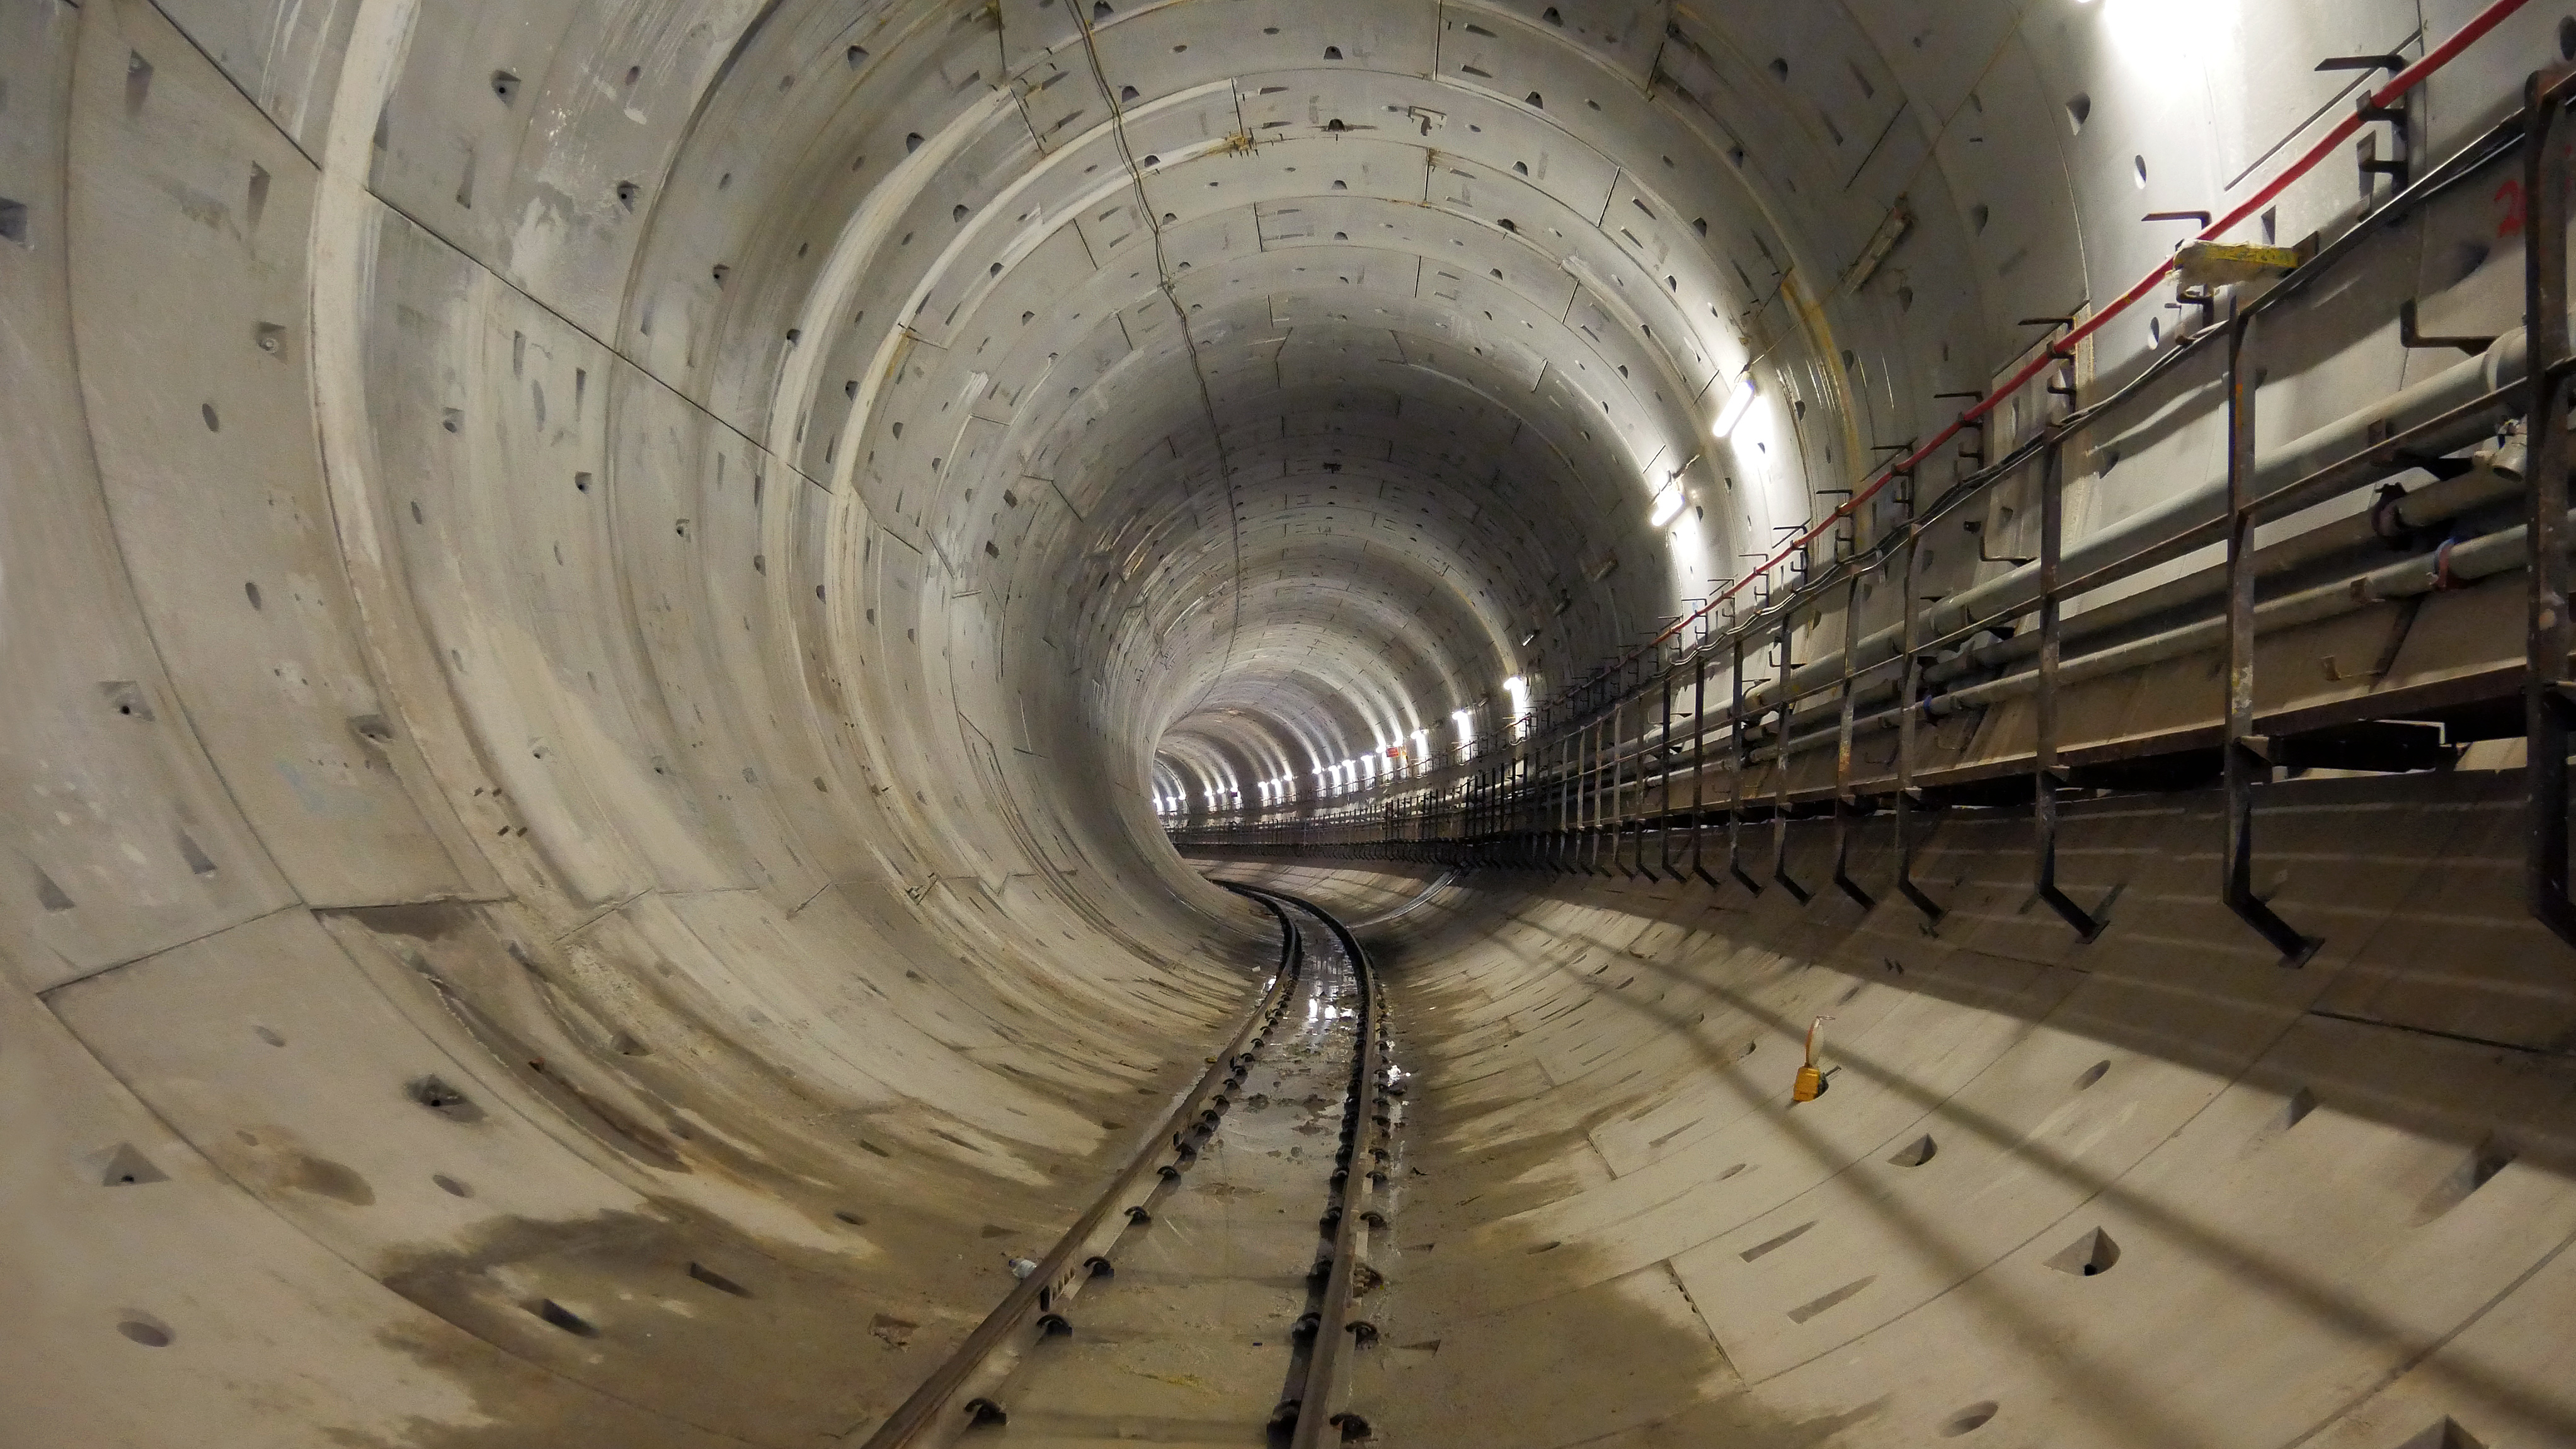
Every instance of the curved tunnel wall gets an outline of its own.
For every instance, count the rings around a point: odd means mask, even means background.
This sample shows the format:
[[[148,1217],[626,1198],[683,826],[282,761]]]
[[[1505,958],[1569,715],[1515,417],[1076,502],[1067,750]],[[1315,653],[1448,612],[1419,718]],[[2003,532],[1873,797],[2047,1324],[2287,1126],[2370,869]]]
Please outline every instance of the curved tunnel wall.
[[[718,5],[32,1],[0,18],[5,530],[8,1019],[0,1027],[12,1206],[42,1251],[11,1255],[8,1410],[40,1443],[194,1428],[217,1442],[783,1442],[869,1423],[998,1295],[1003,1256],[1047,1240],[1244,1002],[1266,954],[1259,919],[1195,884],[1155,827],[1155,785],[1244,788],[1502,715],[1505,676],[1559,687],[1729,577],[1888,441],[1929,431],[1935,392],[1979,389],[2028,339],[2014,324],[2126,282],[2171,243],[2133,213],[2210,203],[2338,94],[2313,56],[2409,46],[2458,23],[2445,7],[1400,5]],[[2418,368],[2357,299],[2265,422],[2296,432]],[[2521,15],[2430,92],[2428,145],[2492,118],[2557,38],[2545,6]],[[2430,320],[2471,331],[2510,302],[2517,258],[2461,227],[2409,243]],[[2215,443],[2203,410],[2161,423],[2074,505],[2116,516],[2201,470]],[[2319,174],[2281,202],[2284,238],[2347,213],[2349,177]],[[759,1291],[755,1328],[688,1299],[690,1261]],[[2108,377],[2165,340],[2142,315],[2103,334],[2080,365]],[[1748,368],[1760,401],[1724,446],[1708,425]],[[1852,266],[1898,214],[1903,236],[1874,272]],[[1688,503],[1669,528],[1646,521],[1668,478]]]

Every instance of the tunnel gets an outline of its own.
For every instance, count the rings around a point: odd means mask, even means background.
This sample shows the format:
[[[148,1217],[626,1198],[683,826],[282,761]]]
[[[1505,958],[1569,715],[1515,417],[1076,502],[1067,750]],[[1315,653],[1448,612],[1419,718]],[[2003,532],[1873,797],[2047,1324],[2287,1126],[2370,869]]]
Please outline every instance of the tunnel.
[[[0,33],[0,1445],[33,1449],[781,1449],[935,1443],[1574,1446],[2527,1449],[2576,1445],[2576,911],[2568,905],[2568,155],[2576,13],[2497,0],[4,0]]]

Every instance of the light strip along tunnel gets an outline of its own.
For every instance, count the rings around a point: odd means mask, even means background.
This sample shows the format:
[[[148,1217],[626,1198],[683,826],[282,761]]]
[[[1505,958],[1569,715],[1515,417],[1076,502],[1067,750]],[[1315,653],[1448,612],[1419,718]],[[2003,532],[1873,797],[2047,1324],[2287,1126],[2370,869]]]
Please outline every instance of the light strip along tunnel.
[[[1339,1335],[1303,1420],[1397,1445],[2527,1449],[2576,1443],[2576,959],[2567,894],[2565,106],[2576,13],[2541,0],[4,0],[0,31],[0,1445],[12,1449],[786,1449],[884,1436],[1126,1180],[1187,1200],[1025,1352],[993,1424],[948,1401],[913,1441],[1263,1443],[1313,1290]],[[1236,1066],[1228,1044],[1290,1007],[1347,1056]],[[1165,1125],[1241,1072],[1338,1084],[1235,1101],[1186,1143]],[[1348,925],[1289,995],[1290,920]],[[1822,1095],[1791,1098],[1818,1017]],[[1318,1213],[1342,1266],[1306,1282]]]

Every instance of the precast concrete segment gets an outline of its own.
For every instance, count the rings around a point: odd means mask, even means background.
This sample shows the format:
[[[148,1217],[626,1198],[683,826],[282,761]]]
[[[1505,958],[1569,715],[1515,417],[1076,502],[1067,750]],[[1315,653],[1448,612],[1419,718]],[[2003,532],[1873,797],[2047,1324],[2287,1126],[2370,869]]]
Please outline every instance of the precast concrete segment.
[[[2063,314],[2171,250],[2142,211],[2227,206],[2348,98],[2322,57],[2419,48],[2454,18],[2378,0],[2186,5],[1167,0],[1093,5],[819,0],[23,0],[0,8],[0,1188],[15,1238],[0,1259],[0,1437],[55,1444],[599,1449],[864,1439],[1091,1203],[1259,994],[1275,923],[1207,886],[1161,837],[1151,793],[1182,770],[1241,785],[1496,731],[1514,673],[1544,697],[1738,574],[1890,445],[1945,424],[1934,394],[1982,389],[2023,355],[2022,316]],[[2050,1287],[2132,1292],[2179,1212],[2218,1215],[2269,1263],[2318,1263],[2305,1222],[2382,1246],[2387,1286],[2210,1272],[2138,1302],[2087,1371],[2184,1388],[2097,1398],[2027,1353],[2032,1321],[1970,1295],[1916,1364],[1809,1350],[1939,1280],[1959,1255],[1924,1234],[1815,1228],[1752,1261],[1788,1277],[1741,1289],[1677,1247],[1514,1325],[1603,1354],[1567,1365],[1430,1324],[1362,1356],[1352,1402],[1423,1443],[1626,1433],[1621,1383],[1739,1404],[1706,1344],[1658,1357],[1694,1299],[1805,1439],[2009,1434],[2043,1401],[2064,1443],[2166,1440],[2402,1445],[2447,1413],[2484,1443],[2564,1441],[2535,1385],[2564,1381],[2547,1114],[2505,1117],[2553,1082],[2558,980],[2487,918],[2424,906],[2294,1026],[2324,1104],[2283,1134],[2305,1177],[2185,1132],[2166,1217],[2071,1219],[2031,1247]],[[2400,299],[2437,335],[2510,333],[2520,249],[2497,196],[2463,194],[2430,210],[2275,358],[2266,424],[2295,439],[2454,366],[2391,335]],[[1456,1049],[1454,1197],[1525,1207],[1694,1139],[1570,1132],[1603,1046],[1554,998]],[[2219,930],[2137,934],[2109,1017],[2139,1025],[2086,1103],[2133,1077],[2203,1088],[2208,1017],[2242,1037]],[[2372,889],[2475,902],[2496,802],[2467,796],[2319,818],[2283,903],[2336,923],[2301,875],[2343,835],[2418,835]],[[2532,4],[2431,79],[2414,116],[2424,155],[2489,125],[2561,43],[2562,11]],[[2077,534],[2182,496],[2208,474],[2207,410],[2185,399],[2069,489]],[[1406,1315],[1489,1303],[1591,1237],[1408,1233],[1400,1250],[1465,1288],[1392,1272]],[[1387,921],[1396,969],[1463,896],[1567,930],[1601,926],[1527,881],[1475,874]],[[2049,925],[2012,916],[1997,845],[1968,948],[2077,988]],[[1518,926],[1442,958],[1443,1011],[1541,989]],[[2010,965],[1888,1002],[1954,1032],[1963,1063],[2019,1028],[1968,1013],[2010,997]],[[2506,579],[2431,601],[2404,670],[2433,676],[2477,647]],[[1828,1111],[1893,1098],[1860,1065],[1923,1076],[1936,1046],[1857,1023]],[[2330,166],[2276,199],[2282,241],[2349,221],[2355,177]],[[2171,344],[2142,306],[2092,336],[2078,382],[2118,377]],[[1988,1159],[1886,1105],[1869,1162],[1934,1137],[1910,1184]],[[1611,1075],[1656,1063],[1698,1082],[1693,1028],[1666,1020],[1617,1039]],[[1354,920],[1411,903],[1420,881],[1289,885]],[[2226,1362],[2178,1356],[2149,1326],[2243,1316]],[[1962,535],[1925,563],[1924,591],[1955,595],[1993,576]],[[2377,1351],[2397,1291],[2424,1293],[2405,1352]],[[1995,1147],[1999,1225],[2041,1214]],[[1715,404],[1748,375],[1759,401],[1721,442]],[[2403,1019],[2410,1055],[2367,1056],[2378,1019]],[[1693,1197],[1672,1214],[1783,1236]],[[1748,944],[1726,989],[1774,991]],[[1801,1251],[1874,1260],[1810,1282]]]
[[[1374,1366],[1378,1431],[1410,1440],[1536,1446],[1694,1442],[1897,1444],[2002,1430],[2010,1442],[2388,1445],[2576,1441],[2565,1336],[2533,1329],[2576,1317],[2576,1173],[2563,1117],[2576,998],[2554,939],[2520,909],[2513,777],[2466,771],[2403,781],[2325,780],[2276,786],[2265,815],[2271,899],[2326,938],[2306,969],[2282,972],[2214,898],[2212,795],[2069,805],[2060,839],[2061,883],[2110,926],[2087,946],[2030,902],[2023,812],[1946,811],[1915,865],[1949,909],[1931,932],[1901,899],[1865,911],[1847,898],[1479,873],[1438,891],[1371,941],[1414,1025],[1413,1161],[1425,1171],[1402,1223],[1411,1343]],[[1354,914],[1422,893],[1432,867],[1235,861],[1222,870]],[[1804,1032],[1829,1014],[1826,1095],[1790,1105]],[[1792,826],[1791,874],[1821,880],[1833,850],[1830,821]],[[1876,830],[1853,868],[1876,891],[1893,869]],[[1609,1392],[1534,1394],[1514,1386],[1539,1374]]]

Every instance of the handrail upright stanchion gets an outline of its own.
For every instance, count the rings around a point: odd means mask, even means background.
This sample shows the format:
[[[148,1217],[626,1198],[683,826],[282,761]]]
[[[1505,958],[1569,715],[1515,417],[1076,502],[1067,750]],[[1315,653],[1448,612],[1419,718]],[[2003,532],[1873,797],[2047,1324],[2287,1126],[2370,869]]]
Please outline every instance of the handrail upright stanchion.
[[[1582,792],[1585,801],[1578,823],[1581,848],[1580,860],[1583,874],[1596,877],[1603,874],[1599,864],[1598,847],[1600,828],[1599,765],[1601,720],[1596,717],[1587,721],[1585,728],[1584,762],[1582,768]]]
[[[2061,604],[2058,594],[2063,530],[2063,442],[2052,436],[2043,453],[2041,478],[2040,643],[2035,702],[2034,793],[2034,865],[2036,894],[2088,943],[2103,930],[2103,923],[2067,896],[2057,883],[2058,792],[2063,783],[2057,773],[2056,750],[2058,724]]]
[[[1925,916],[1927,925],[1937,926],[1945,913],[1912,878],[1913,846],[1910,834],[1910,813],[1919,793],[1913,782],[1917,718],[1920,712],[1921,670],[1918,648],[1919,564],[1921,526],[1916,517],[1915,478],[1909,473],[1901,480],[1899,497],[1906,534],[1901,598],[1903,671],[1899,700],[1897,786],[1892,813],[1898,889]]]
[[[1704,861],[1705,806],[1706,676],[1708,663],[1707,630],[1704,619],[1700,626],[1701,640],[1693,649],[1693,712],[1692,773],[1693,775],[1690,873],[1713,888],[1721,883],[1707,871]]]
[[[2228,504],[2226,583],[2227,700],[2222,755],[2225,833],[2222,845],[2222,900],[2279,951],[2282,966],[2302,966],[2320,943],[2297,932],[2257,895],[2252,878],[2254,793],[2258,781],[2268,780],[2273,754],[2268,740],[2254,733],[2256,564],[2255,430],[2258,377],[2246,354],[2254,320],[2231,298],[2227,346]]]
[[[1790,743],[1793,706],[1790,694],[1790,680],[1794,669],[1793,632],[1796,609],[1793,595],[1783,607],[1778,635],[1779,660],[1774,703],[1776,711],[1774,838],[1772,878],[1803,906],[1811,901],[1812,894],[1790,875],[1788,861],[1790,812]]]
[[[1833,883],[1866,912],[1875,908],[1876,901],[1849,874],[1850,839],[1859,810],[1850,784],[1855,714],[1854,687],[1854,642],[1857,631],[1858,577],[1856,573],[1846,590],[1843,619],[1838,730],[1834,786],[1834,852]]]
[[[1730,875],[1752,894],[1759,897],[1764,887],[1743,865],[1740,852],[1745,782],[1749,772],[1750,752],[1745,725],[1744,636],[1739,630],[1732,637],[1732,711],[1731,718],[1733,769],[1731,773],[1731,794],[1728,821],[1728,866]]]
[[[1660,804],[1657,815],[1658,858],[1664,879],[1677,879],[1672,859],[1672,729],[1675,664],[1662,670],[1662,728],[1657,740],[1655,757],[1661,786]]]
[[[2529,388],[2525,472],[2528,490],[2529,603],[2524,708],[2526,727],[2526,895],[2529,911],[2563,940],[2576,945],[2576,906],[2571,906],[2568,882],[2570,858],[2568,753],[2576,703],[2569,676],[2567,515],[2568,417],[2571,384],[2567,286],[2569,161],[2564,151],[2569,93],[2576,85],[2576,73],[2543,70],[2527,82],[2525,115],[2526,312]]]

